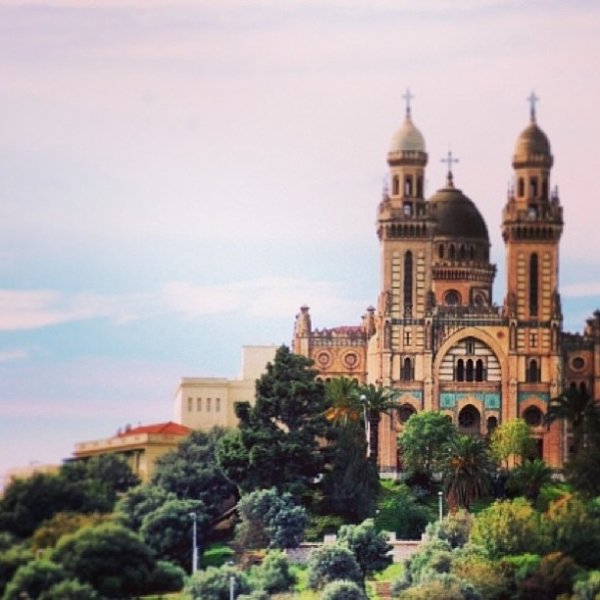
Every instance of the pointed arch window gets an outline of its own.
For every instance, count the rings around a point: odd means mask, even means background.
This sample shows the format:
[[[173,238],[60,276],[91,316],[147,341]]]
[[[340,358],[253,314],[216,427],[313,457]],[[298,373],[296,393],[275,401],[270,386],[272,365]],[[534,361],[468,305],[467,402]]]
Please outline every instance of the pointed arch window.
[[[459,359],[457,362],[456,371],[456,380],[459,381],[464,381],[465,379],[465,372],[464,363],[463,359]]]
[[[413,298],[413,257],[411,251],[406,251],[404,259],[404,309],[405,315],[410,316],[412,315]]]
[[[483,360],[479,358],[476,362],[475,367],[475,381],[482,382],[485,378],[485,374]]]
[[[537,253],[533,253],[530,258],[529,281],[529,308],[530,316],[537,316],[538,312],[539,294],[538,296],[539,280],[539,262]]]
[[[532,358],[529,362],[526,374],[526,381],[532,383],[536,383],[541,381],[541,370],[539,366],[538,361]]]
[[[403,362],[401,372],[401,381],[412,381],[414,378],[414,373],[411,359],[408,357],[406,357]]]
[[[468,359],[466,365],[466,381],[471,383],[474,379],[474,364],[472,359]]]

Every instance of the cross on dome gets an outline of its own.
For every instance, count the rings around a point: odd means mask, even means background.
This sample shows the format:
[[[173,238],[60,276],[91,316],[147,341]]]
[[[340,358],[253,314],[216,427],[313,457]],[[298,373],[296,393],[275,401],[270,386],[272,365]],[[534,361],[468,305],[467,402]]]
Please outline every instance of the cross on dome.
[[[448,186],[453,187],[453,182],[452,165],[458,163],[459,159],[453,157],[452,151],[449,150],[446,157],[441,159],[441,162],[448,164],[448,169],[447,180]]]
[[[411,100],[415,97],[411,92],[409,88],[408,87],[402,97],[405,99],[406,103],[406,117],[410,117],[411,113],[411,109],[410,104]]]
[[[530,117],[532,122],[536,122],[536,104],[539,100],[539,96],[538,98],[533,90],[530,95],[527,99],[530,104]]]

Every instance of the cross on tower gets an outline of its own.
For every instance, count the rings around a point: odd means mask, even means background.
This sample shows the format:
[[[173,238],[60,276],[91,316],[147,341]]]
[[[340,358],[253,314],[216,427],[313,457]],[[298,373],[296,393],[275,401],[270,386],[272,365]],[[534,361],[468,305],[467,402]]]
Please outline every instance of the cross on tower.
[[[536,104],[539,100],[539,97],[536,96],[534,91],[532,91],[530,95],[527,99],[529,101],[530,105],[530,114],[531,120],[532,122],[536,120]]]
[[[448,173],[447,178],[448,186],[452,187],[453,185],[452,164],[458,163],[459,159],[453,157],[451,150],[449,150],[446,158],[441,158],[441,162],[448,164]]]
[[[408,87],[405,93],[402,97],[405,99],[406,103],[406,116],[409,117],[411,113],[410,101],[414,98],[414,95],[411,93],[409,88]]]

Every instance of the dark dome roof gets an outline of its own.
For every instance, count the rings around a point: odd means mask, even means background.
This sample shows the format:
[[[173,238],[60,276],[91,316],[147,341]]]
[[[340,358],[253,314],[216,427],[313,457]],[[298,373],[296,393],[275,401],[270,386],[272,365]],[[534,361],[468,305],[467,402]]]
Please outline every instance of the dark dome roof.
[[[483,218],[474,203],[459,190],[453,187],[450,180],[447,186],[437,191],[429,201],[432,213],[437,220],[435,234],[439,236],[478,239],[489,242],[487,227]]]

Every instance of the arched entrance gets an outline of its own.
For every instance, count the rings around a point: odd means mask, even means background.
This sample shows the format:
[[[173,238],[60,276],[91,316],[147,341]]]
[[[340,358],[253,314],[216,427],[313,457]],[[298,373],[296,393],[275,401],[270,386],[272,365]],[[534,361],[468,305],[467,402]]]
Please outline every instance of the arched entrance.
[[[478,409],[471,404],[468,404],[463,407],[459,413],[458,418],[459,430],[463,433],[471,435],[479,435],[480,433],[481,415]]]

